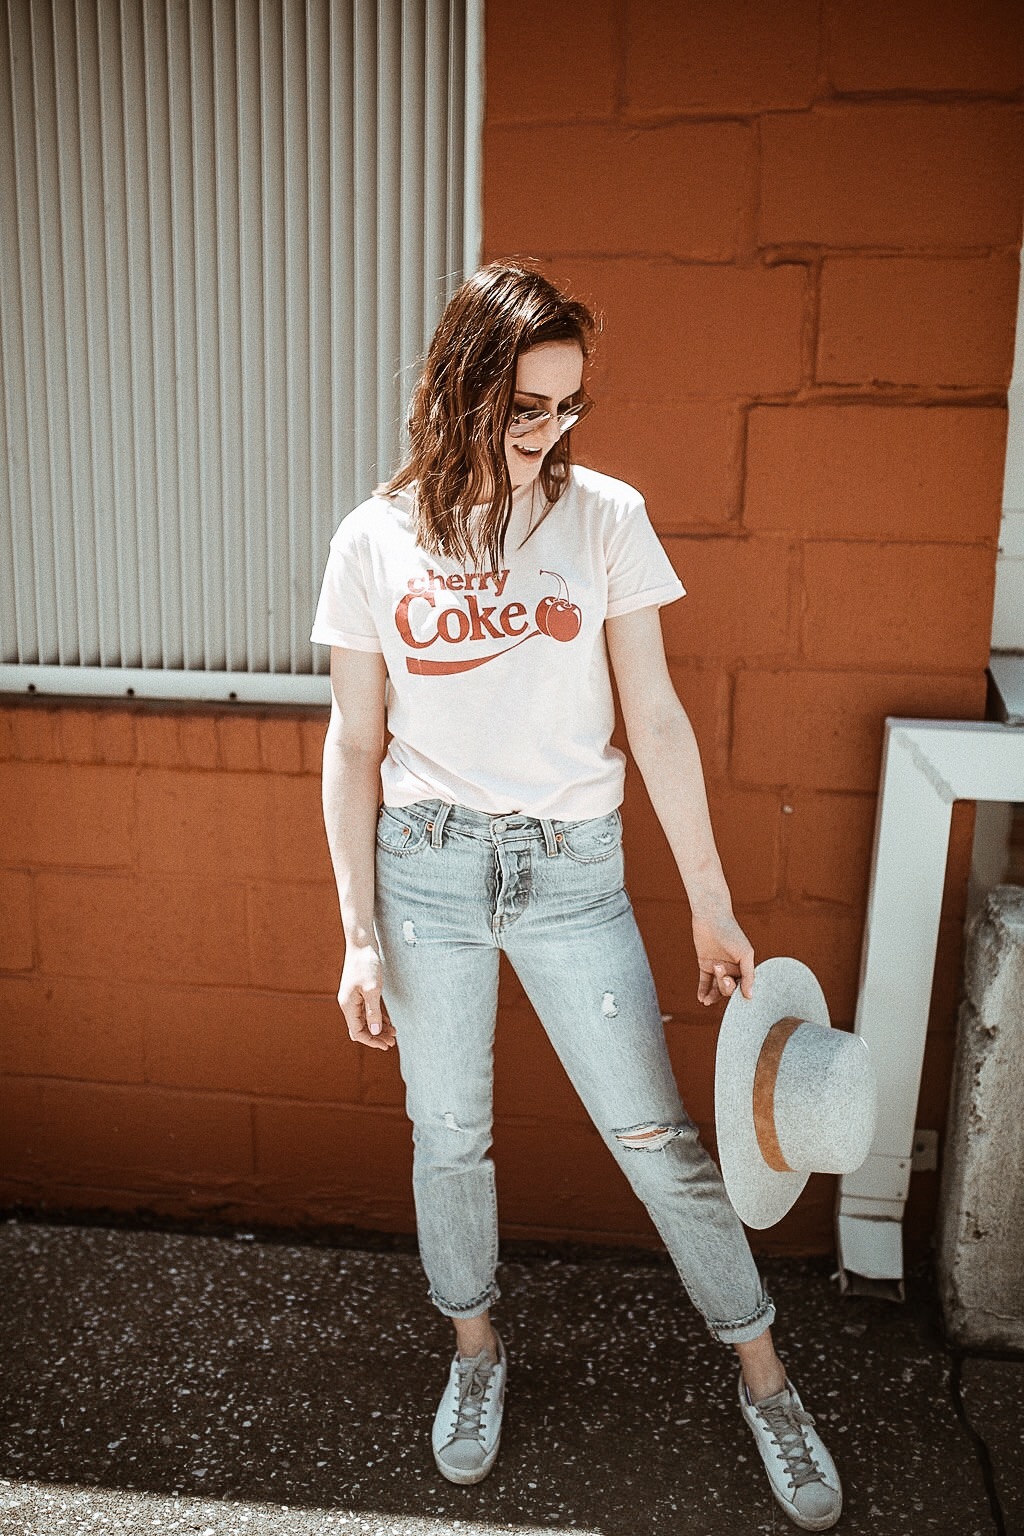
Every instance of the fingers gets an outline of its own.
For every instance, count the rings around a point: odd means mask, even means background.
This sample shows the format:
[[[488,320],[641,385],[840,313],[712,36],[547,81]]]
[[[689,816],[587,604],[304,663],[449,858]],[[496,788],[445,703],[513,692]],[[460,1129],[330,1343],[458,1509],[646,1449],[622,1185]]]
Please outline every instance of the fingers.
[[[393,1027],[388,1021],[384,1024],[380,1032],[376,1034],[371,1034],[365,1025],[353,1026],[352,1022],[348,1021],[349,1034],[352,1041],[382,1050],[388,1050],[396,1043],[396,1037]]]
[[[740,964],[741,976],[741,988],[743,996],[747,999],[752,998],[754,986],[754,951],[750,947],[741,958]]]
[[[749,1000],[753,993],[754,971],[753,950],[743,956],[738,964],[730,962],[716,962],[710,967],[702,965],[700,969],[697,996],[698,1002],[708,1007],[720,998],[727,1000],[733,995],[739,985],[743,996]]]
[[[714,967],[714,973],[715,985],[719,994],[727,1000],[735,990],[736,984],[732,967],[721,962],[717,962]]]
[[[370,1035],[368,1031],[349,1029],[350,1038],[357,1043],[363,1044],[378,1050],[389,1050],[397,1041],[392,1026],[387,1026],[385,1031],[378,1035]]]
[[[362,997],[365,1026],[371,1035],[378,1036],[383,1032],[383,1012],[379,992],[364,991]]]
[[[735,982],[724,963],[717,963],[711,968],[701,967],[699,978],[697,998],[699,1002],[706,1006],[710,1006],[720,998],[728,999],[735,987]]]
[[[382,1006],[379,992],[363,992],[358,990],[344,996],[339,995],[339,1002],[346,1021],[350,1037],[353,1041],[378,1049],[389,1050],[396,1042],[395,1031]]]

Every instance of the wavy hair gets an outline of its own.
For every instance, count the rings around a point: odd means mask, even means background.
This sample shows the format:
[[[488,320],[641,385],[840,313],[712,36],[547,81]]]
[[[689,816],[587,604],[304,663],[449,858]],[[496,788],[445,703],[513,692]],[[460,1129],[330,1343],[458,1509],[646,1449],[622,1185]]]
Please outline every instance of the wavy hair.
[[[517,364],[521,354],[542,342],[572,340],[588,357],[597,325],[587,306],[566,296],[541,274],[521,264],[496,262],[481,268],[460,286],[444,309],[411,400],[408,425],[410,450],[407,461],[377,493],[387,495],[415,485],[416,542],[432,553],[475,563],[485,556],[495,568],[500,564],[511,513],[512,487],[505,455],[505,435],[513,410]],[[548,512],[564,490],[570,476],[570,432],[565,433],[545,456],[540,475]],[[473,507],[483,507],[482,516],[472,517]]]

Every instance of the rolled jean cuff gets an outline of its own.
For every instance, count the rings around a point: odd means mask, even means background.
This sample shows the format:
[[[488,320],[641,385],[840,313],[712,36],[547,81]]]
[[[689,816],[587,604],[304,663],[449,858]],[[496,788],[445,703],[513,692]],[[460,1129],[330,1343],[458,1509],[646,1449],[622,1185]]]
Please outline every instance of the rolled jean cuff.
[[[757,1338],[774,1323],[776,1313],[774,1304],[770,1296],[764,1295],[761,1302],[755,1311],[746,1317],[730,1322],[721,1322],[705,1319],[712,1335],[721,1342],[731,1345],[747,1343]]]
[[[454,1318],[470,1318],[485,1312],[500,1296],[500,1290],[496,1282],[491,1282],[480,1294],[465,1302],[452,1302],[443,1297],[431,1287],[428,1292],[429,1300],[443,1315]]]

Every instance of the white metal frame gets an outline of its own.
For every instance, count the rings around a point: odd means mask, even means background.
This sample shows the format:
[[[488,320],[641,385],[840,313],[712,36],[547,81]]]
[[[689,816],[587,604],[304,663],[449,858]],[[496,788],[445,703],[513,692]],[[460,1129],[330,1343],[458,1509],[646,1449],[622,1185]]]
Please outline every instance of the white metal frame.
[[[996,689],[999,716],[1007,724],[1017,726],[1024,725],[1024,656],[1017,654],[1001,654],[995,653],[990,656],[989,672]]]
[[[903,1285],[902,1220],[909,1186],[916,1113],[925,1045],[953,803],[957,800],[1024,801],[1024,730],[1001,724],[888,718],[855,1028],[870,1048],[879,1083],[879,1114],[874,1142],[864,1165],[841,1179],[837,1212],[837,1235],[840,1275],[845,1285],[853,1277]]]

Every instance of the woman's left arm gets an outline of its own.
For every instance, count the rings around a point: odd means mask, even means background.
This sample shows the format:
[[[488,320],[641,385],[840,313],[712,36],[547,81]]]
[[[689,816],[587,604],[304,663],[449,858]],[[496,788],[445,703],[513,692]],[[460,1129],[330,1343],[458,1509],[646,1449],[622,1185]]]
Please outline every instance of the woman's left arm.
[[[667,667],[658,608],[647,607],[606,620],[606,636],[629,745],[677,864],[690,903],[699,969],[698,1001],[710,1005],[717,995],[731,996],[738,976],[744,997],[752,996],[754,964],[753,948],[733,916],[731,899],[713,836],[699,751],[689,719],[675,692]]]

